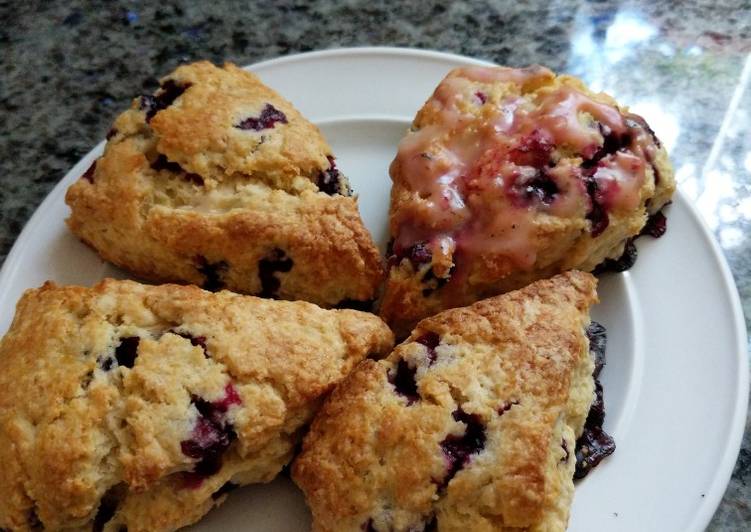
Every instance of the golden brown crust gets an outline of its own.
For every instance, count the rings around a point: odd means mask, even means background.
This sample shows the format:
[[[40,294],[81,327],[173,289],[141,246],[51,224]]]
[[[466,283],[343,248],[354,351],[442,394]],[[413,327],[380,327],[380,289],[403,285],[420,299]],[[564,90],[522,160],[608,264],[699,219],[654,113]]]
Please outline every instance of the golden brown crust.
[[[322,398],[367,355],[386,354],[393,344],[392,332],[375,316],[351,310],[323,310],[310,303],[273,301],[223,292],[213,294],[197,288],[174,285],[148,286],[129,281],[106,280],[91,288],[49,284],[26,292],[18,304],[13,324],[0,344],[0,496],[0,529],[30,530],[38,518],[48,530],[90,527],[104,496],[116,499],[114,513],[104,530],[127,526],[130,531],[173,530],[196,520],[224,498],[211,498],[228,481],[238,484],[270,481],[290,459],[301,428],[307,423]],[[206,422],[221,423],[223,435],[236,434],[220,452],[220,468],[204,477],[187,474],[201,464],[202,457],[186,455],[185,446],[199,440]],[[138,338],[132,363],[121,349],[125,338]]]
[[[389,170],[393,182],[390,210],[390,230],[395,247],[379,313],[401,338],[421,319],[442,310],[471,303],[571,269],[591,271],[606,259],[621,257],[627,240],[639,234],[649,217],[668,203],[675,189],[674,173],[665,151],[641,117],[631,114],[605,93],[593,93],[577,78],[565,75],[557,76],[540,66],[527,69],[457,69],[448,74],[417,115]],[[592,211],[592,191],[581,176],[592,161],[563,141],[555,143],[535,129],[530,133],[516,122],[536,115],[541,121],[560,111],[560,121],[567,117],[565,103],[546,115],[551,96],[559,93],[582,95],[611,111],[625,124],[623,138],[635,138],[631,162],[643,169],[643,180],[636,190],[623,186],[623,196],[607,207],[608,227],[595,229]],[[546,204],[536,203],[535,196],[544,192],[522,187],[521,196],[512,196],[512,177],[535,171],[545,176],[555,175],[558,201],[545,198]],[[605,150],[606,130],[587,110],[587,104],[573,118],[582,128],[576,135],[588,134],[600,144],[589,145],[584,151]],[[420,261],[409,260],[410,246],[421,240],[432,252],[429,259]],[[515,146],[519,141],[521,154],[533,161],[506,166],[507,146]],[[514,117],[514,127],[504,126],[504,112]],[[453,188],[434,184],[454,180],[461,183]],[[457,194],[461,200],[438,198],[439,194]],[[476,153],[461,143],[484,146]],[[549,122],[539,128],[555,129]],[[422,170],[426,177],[415,178]],[[455,168],[457,158],[463,165]],[[450,244],[435,242],[448,239]]]
[[[494,531],[564,531],[573,494],[574,447],[594,397],[593,366],[585,333],[590,305],[597,301],[595,277],[581,272],[569,272],[463,308],[452,309],[420,322],[408,339],[383,361],[364,361],[331,395],[316,417],[293,467],[293,479],[303,490],[313,514],[314,531],[419,530],[432,520],[439,531],[481,530]],[[451,435],[476,449],[452,478],[450,472]],[[398,392],[409,389],[407,366],[414,372],[414,396]],[[436,334],[431,344],[428,333]]]
[[[103,155],[88,178],[79,179],[67,192],[66,201],[73,211],[67,222],[72,231],[109,261],[147,280],[199,284],[208,288],[225,287],[238,292],[290,299],[303,299],[331,308],[345,300],[372,301],[383,274],[381,258],[359,215],[356,198],[340,194],[348,191],[347,181],[333,166],[331,150],[316,127],[300,115],[291,104],[260,82],[256,76],[229,64],[220,69],[204,61],[180,67],[163,81],[163,87],[178,86],[182,91],[170,105],[151,116],[149,100],[135,100],[131,109],[119,116]],[[284,119],[258,131],[236,127],[244,120],[262,115],[267,104],[283,114]],[[319,189],[323,178],[332,178],[326,193]]]

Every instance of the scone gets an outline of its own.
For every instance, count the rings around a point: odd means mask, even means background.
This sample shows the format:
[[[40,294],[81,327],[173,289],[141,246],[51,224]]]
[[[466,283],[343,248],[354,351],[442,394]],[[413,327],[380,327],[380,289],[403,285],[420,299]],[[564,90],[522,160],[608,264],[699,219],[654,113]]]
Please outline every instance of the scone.
[[[596,301],[596,279],[588,273],[569,272],[467,307],[448,310],[420,322],[407,341],[398,346],[385,361],[366,360],[334,391],[317,415],[293,466],[293,478],[304,492],[313,516],[313,531],[357,531],[561,531],[566,527],[574,489],[575,448],[595,395],[593,358],[589,353],[586,333],[589,306]]]
[[[555,75],[546,68],[467,67],[451,71],[417,115],[389,170],[393,181],[390,212],[391,250],[389,260],[390,267],[381,313],[400,336],[408,333],[417,320],[446,308],[465,305],[571,269],[591,271],[605,260],[620,258],[628,241],[641,232],[649,216],[657,213],[670,200],[676,183],[665,149],[643,119],[619,106],[608,95],[591,93],[576,77]]]
[[[264,297],[307,300],[326,307],[368,305],[383,277],[382,259],[360,217],[356,201],[343,174],[337,169],[331,149],[318,129],[305,119],[292,105],[249,73],[228,63],[221,69],[205,61],[181,66],[162,80],[158,92],[135,99],[131,108],[118,117],[109,135],[104,154],[68,191],[65,199],[72,211],[68,224],[71,230],[107,260],[149,281],[192,283],[211,290],[221,288]]]
[[[386,355],[393,345],[392,333],[376,316],[352,310],[324,310],[305,302],[272,301],[223,291],[217,294],[179,285],[147,286],[130,281],[106,280],[92,288],[55,286],[52,282],[24,294],[11,327],[0,347],[0,529],[13,530],[166,531],[189,525],[222,501],[233,486],[270,481],[290,459],[302,431],[325,395],[367,355]]]

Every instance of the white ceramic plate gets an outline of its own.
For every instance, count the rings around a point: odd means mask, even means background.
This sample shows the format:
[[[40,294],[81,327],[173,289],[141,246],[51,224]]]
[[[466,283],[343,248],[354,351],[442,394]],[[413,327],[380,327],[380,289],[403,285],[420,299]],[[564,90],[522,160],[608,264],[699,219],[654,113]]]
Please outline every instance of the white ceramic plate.
[[[604,276],[599,287],[602,303],[595,308],[594,317],[608,329],[608,363],[602,374],[607,412],[605,429],[616,438],[617,451],[577,486],[569,530],[574,531],[700,531],[707,525],[723,494],[738,452],[745,418],[748,389],[745,331],[737,292],[723,256],[693,207],[679,193],[668,213],[668,232],[661,240],[639,239],[639,260],[628,273]],[[311,53],[264,62],[250,67],[321,127],[358,196],[364,221],[382,247],[387,239],[387,214],[390,183],[386,170],[413,115],[451,67],[481,62],[449,54],[400,49],[366,48]],[[68,215],[63,193],[102,151],[103,142],[78,163],[47,197],[19,236],[0,273],[0,332],[8,329],[16,302],[23,290],[48,281],[89,285],[106,276],[125,277],[124,273],[105,263],[67,231],[63,221]],[[192,530],[300,531],[309,529],[309,518],[302,496],[288,479],[280,478],[269,485],[247,487],[232,494],[226,504],[209,515]]]

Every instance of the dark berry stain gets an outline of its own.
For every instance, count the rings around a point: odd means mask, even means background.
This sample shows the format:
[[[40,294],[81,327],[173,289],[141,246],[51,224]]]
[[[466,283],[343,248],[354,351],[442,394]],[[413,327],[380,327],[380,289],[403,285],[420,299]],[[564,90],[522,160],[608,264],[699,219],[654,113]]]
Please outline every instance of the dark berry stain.
[[[632,138],[630,134],[618,135],[602,124],[597,124],[603,137],[603,144],[595,152],[592,156],[584,160],[581,165],[585,175],[594,175],[597,167],[600,161],[609,155],[613,155],[619,151],[628,148],[632,143]]]
[[[227,482],[221,486],[218,490],[211,495],[213,500],[217,500],[224,495],[233,491],[239,487],[239,485],[232,482]]]
[[[595,381],[595,396],[584,427],[584,431],[576,443],[576,467],[574,475],[575,479],[583,478],[607,456],[613,453],[615,449],[615,441],[602,428],[605,416],[602,384],[598,380],[599,374],[605,363],[605,354],[607,339],[605,327],[593,321],[588,327],[586,331],[590,344],[590,352],[595,361],[595,367],[593,374]]]
[[[598,236],[609,226],[609,217],[605,207],[598,198],[598,188],[597,181],[591,176],[585,177],[586,190],[590,200],[590,208],[586,216],[591,223],[591,234],[593,238]]]
[[[550,163],[551,155],[556,146],[547,138],[543,134],[540,130],[536,130],[522,139],[519,145],[512,150],[509,155],[510,160],[517,165],[522,166],[528,166],[539,169],[546,167]]]
[[[103,371],[109,371],[115,366],[116,360],[111,356],[102,356],[97,359],[98,367]]]
[[[150,122],[156,113],[170,106],[177,98],[181,96],[186,89],[190,87],[190,83],[184,84],[180,84],[171,79],[165,81],[154,95],[142,95],[140,99],[140,108],[146,112],[146,122]]]
[[[625,121],[626,125],[630,128],[635,129],[641,128],[648,132],[652,139],[655,145],[659,148],[661,147],[661,143],[654,132],[647,123],[644,118],[638,115],[631,113],[625,115]]]
[[[197,460],[192,473],[187,478],[193,486],[200,485],[201,480],[218,472],[221,467],[221,459],[224,452],[237,437],[234,427],[225,417],[230,405],[242,403],[233,385],[229,383],[225,389],[225,397],[219,401],[209,402],[195,395],[191,397],[191,402],[198,411],[199,415],[190,438],[181,442],[181,450],[187,456]]]
[[[272,298],[278,297],[278,291],[281,285],[281,281],[276,276],[277,272],[285,273],[290,271],[293,266],[293,262],[291,258],[287,257],[283,250],[276,248],[275,247],[267,257],[259,261],[258,273],[261,284],[261,291],[258,295],[261,297]]]
[[[436,348],[440,342],[440,337],[437,333],[433,332],[426,332],[419,337],[415,339],[415,342],[424,345],[427,349],[427,356],[429,363],[429,365],[434,363],[437,357]]]
[[[561,447],[565,453],[563,457],[561,458],[561,462],[566,463],[568,462],[570,455],[570,454],[567,443],[562,437],[561,442]]]
[[[499,415],[500,416],[501,416],[508,411],[514,406],[519,404],[519,400],[512,400],[510,401],[506,401],[499,407],[497,411]]]
[[[520,207],[526,207],[535,203],[546,205],[552,204],[559,192],[558,186],[549,174],[544,170],[538,170],[535,175],[530,178],[523,178],[517,179],[511,187],[510,192],[510,197],[514,205]]]
[[[480,103],[481,105],[486,103],[487,101],[487,96],[484,92],[480,91],[475,91],[474,95]]]
[[[120,339],[120,343],[115,350],[115,357],[119,366],[130,368],[133,367],[138,354],[137,352],[140,340],[140,337],[134,336],[136,337],[126,337]]]
[[[576,453],[577,462],[574,477],[576,479],[580,479],[584,477],[606,457],[615,452],[615,443],[613,439],[599,427],[591,427],[585,426],[584,432],[577,442]]]
[[[287,124],[288,123],[286,115],[281,111],[277,109],[272,105],[267,103],[262,110],[258,117],[249,117],[236,124],[235,127],[242,130],[249,130],[260,131],[266,129],[274,128],[277,123]]]
[[[603,137],[603,143],[592,156],[584,160],[581,165],[587,193],[590,199],[590,208],[586,217],[591,221],[591,233],[593,238],[598,236],[609,226],[609,217],[605,206],[598,197],[598,185],[594,176],[601,161],[605,158],[631,146],[633,139],[630,134],[619,135],[612,131],[605,125],[597,124]]]
[[[647,235],[658,238],[665,234],[667,227],[667,219],[661,210],[650,216],[640,233],[640,235]]]
[[[427,242],[421,241],[408,248],[402,248],[394,247],[389,259],[389,265],[394,266],[399,264],[403,258],[407,258],[416,270],[423,264],[429,263],[432,259],[432,253]]]
[[[635,264],[638,255],[638,251],[633,240],[641,236],[647,235],[658,238],[665,234],[667,227],[667,219],[661,210],[649,217],[645,225],[637,236],[627,240],[625,245],[623,254],[617,259],[607,259],[600,264],[594,269],[593,273],[598,274],[606,272],[622,272],[628,270]]]
[[[347,196],[351,195],[351,192],[344,182],[340,172],[336,166],[335,159],[331,156],[327,156],[329,163],[329,167],[318,175],[317,185],[320,191],[330,195],[340,194]]]
[[[411,405],[420,399],[415,376],[416,372],[416,368],[410,366],[408,362],[403,359],[400,359],[395,370],[388,371],[388,380],[394,387],[397,393],[403,396],[407,399],[407,404]]]
[[[590,408],[587,419],[587,425],[596,426],[600,426],[604,423],[605,413],[603,394],[603,389],[602,385],[598,379],[595,379],[595,397]]]
[[[618,259],[606,259],[595,268],[593,272],[597,275],[606,272],[622,272],[628,270],[635,264],[638,254],[637,248],[634,243],[633,239],[628,239],[625,245],[623,253]]]
[[[97,160],[95,160],[84,173],[81,177],[82,178],[92,183],[94,182],[94,175],[97,163]]]
[[[481,452],[484,448],[486,440],[485,427],[478,416],[473,414],[468,414],[460,408],[452,413],[453,419],[466,425],[465,433],[462,436],[448,435],[440,444],[448,463],[448,471],[443,481],[443,487],[445,487],[455,475],[459,471],[469,462],[471,455]]]
[[[607,340],[607,333],[605,327],[598,322],[592,321],[588,326],[586,330],[586,334],[589,341],[589,349],[595,361],[595,367],[593,375],[596,380],[605,364],[605,355]]]
[[[225,286],[223,279],[223,277],[229,267],[227,261],[210,262],[203,256],[198,255],[195,260],[197,266],[196,267],[199,273],[204,276],[203,288],[212,292],[220,290]]]

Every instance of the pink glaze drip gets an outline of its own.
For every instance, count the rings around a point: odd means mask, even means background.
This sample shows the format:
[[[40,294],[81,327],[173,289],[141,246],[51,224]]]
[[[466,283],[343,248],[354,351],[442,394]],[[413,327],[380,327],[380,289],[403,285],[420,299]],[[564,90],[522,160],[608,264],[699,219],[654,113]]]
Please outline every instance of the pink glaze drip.
[[[401,206],[392,219],[395,249],[406,249],[418,242],[428,242],[435,262],[455,261],[454,254],[467,259],[487,253],[504,255],[517,268],[532,269],[538,253],[532,217],[539,211],[562,217],[584,216],[595,200],[606,211],[633,209],[639,205],[646,164],[652,160],[656,152],[655,142],[640,117],[623,116],[614,106],[594,100],[569,84],[541,90],[534,97],[525,96],[522,88],[531,83],[541,84],[554,78],[546,68],[515,69],[494,67],[470,67],[452,71],[437,88],[420,115],[430,117],[430,122],[419,130],[409,134],[400,142],[397,156],[391,167],[392,176],[398,173],[418,200]],[[608,139],[625,139],[609,153],[603,153]],[[511,84],[494,99],[492,90],[498,82]],[[596,183],[596,192],[591,198],[584,183],[588,178]],[[478,90],[477,82],[489,85]],[[590,166],[585,169],[580,163],[588,161]]]

